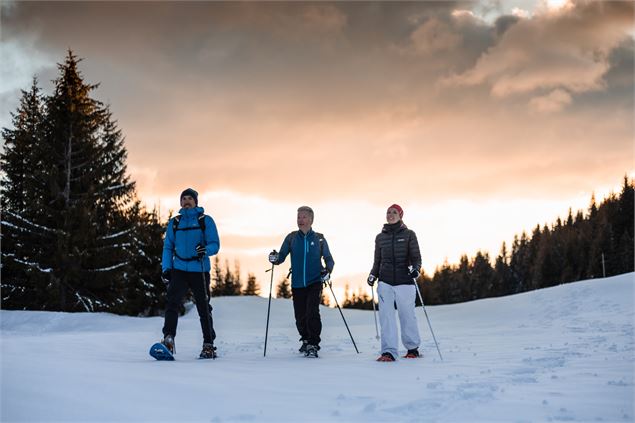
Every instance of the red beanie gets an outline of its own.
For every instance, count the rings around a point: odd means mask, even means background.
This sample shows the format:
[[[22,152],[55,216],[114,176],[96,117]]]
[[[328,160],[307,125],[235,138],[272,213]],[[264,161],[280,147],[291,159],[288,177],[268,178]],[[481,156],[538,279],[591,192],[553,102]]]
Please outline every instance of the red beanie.
[[[404,214],[403,210],[399,205],[395,204],[392,205],[388,207],[390,208],[387,209],[393,208],[397,210],[400,217],[401,218],[403,218],[403,214]]]

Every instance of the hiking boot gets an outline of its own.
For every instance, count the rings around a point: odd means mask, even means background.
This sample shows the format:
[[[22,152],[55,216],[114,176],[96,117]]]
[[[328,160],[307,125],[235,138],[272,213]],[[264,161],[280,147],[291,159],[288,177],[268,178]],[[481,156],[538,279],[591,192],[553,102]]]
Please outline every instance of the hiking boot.
[[[379,362],[394,362],[395,360],[394,356],[390,353],[389,352],[385,352],[376,360]]]
[[[305,353],[307,349],[308,341],[304,340],[302,340],[302,344],[298,351],[301,353]]]
[[[319,347],[315,346],[316,345],[307,344],[305,353],[305,357],[317,358],[318,356],[318,351]]]
[[[418,348],[414,348],[416,349],[410,349],[404,357],[405,358],[417,358],[421,357],[421,355],[418,350]]]
[[[199,358],[204,359],[215,359],[217,356],[216,351],[216,347],[211,343],[204,343]]]
[[[171,352],[169,353],[175,354],[175,344],[174,337],[171,335],[166,335],[162,341],[160,342]]]

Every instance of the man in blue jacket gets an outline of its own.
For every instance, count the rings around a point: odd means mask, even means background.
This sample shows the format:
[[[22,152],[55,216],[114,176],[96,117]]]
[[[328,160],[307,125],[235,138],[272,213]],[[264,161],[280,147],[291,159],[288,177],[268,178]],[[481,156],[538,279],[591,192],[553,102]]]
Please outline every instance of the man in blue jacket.
[[[210,261],[209,256],[217,254],[220,247],[219,237],[214,220],[209,216],[204,214],[204,209],[198,206],[198,193],[189,187],[181,193],[179,214],[170,220],[166,229],[162,259],[162,278],[167,285],[167,305],[163,330],[164,337],[162,342],[173,354],[175,350],[174,338],[176,334],[179,308],[188,289],[192,290],[200,320],[203,337],[203,347],[199,358],[216,358],[216,352],[213,343],[216,336],[213,328],[213,324],[209,302],[210,268]]]
[[[269,261],[276,265],[283,263],[287,255],[291,253],[292,291],[296,326],[301,337],[302,345],[300,349],[307,357],[316,357],[319,349],[320,337],[322,325],[319,312],[319,307],[322,291],[322,283],[328,280],[333,269],[334,263],[327,243],[323,235],[312,230],[314,211],[309,206],[301,206],[297,212],[297,223],[299,230],[289,233],[283,242],[279,254],[274,250],[269,256]],[[321,261],[324,257],[325,267]]]

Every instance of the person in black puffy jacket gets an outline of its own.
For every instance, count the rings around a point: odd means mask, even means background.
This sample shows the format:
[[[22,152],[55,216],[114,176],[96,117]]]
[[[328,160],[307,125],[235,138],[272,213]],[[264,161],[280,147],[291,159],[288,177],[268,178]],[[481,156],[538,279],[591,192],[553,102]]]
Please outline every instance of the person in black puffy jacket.
[[[402,344],[408,350],[404,358],[415,358],[420,356],[419,349],[420,339],[415,312],[416,289],[414,282],[419,275],[419,270],[421,266],[421,256],[417,239],[415,232],[407,228],[403,221],[403,210],[398,204],[393,204],[388,208],[386,216],[387,222],[375,240],[374,263],[367,282],[371,287],[378,281],[379,312],[381,331],[381,355],[377,361],[394,361],[398,355],[398,346],[395,305],[399,316]]]

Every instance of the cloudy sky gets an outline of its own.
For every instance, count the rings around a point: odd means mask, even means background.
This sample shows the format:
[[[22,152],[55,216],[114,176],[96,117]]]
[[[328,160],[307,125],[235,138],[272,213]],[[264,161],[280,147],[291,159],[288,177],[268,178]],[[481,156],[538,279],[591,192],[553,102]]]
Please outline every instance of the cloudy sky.
[[[316,211],[315,229],[325,234],[335,256],[335,282],[360,282],[372,265],[373,240],[385,219],[385,208],[395,202],[404,207],[404,221],[420,236],[425,271],[481,248],[496,256],[503,241],[509,242],[515,234],[565,215],[569,207],[586,209],[592,192],[600,198],[619,185],[623,175],[634,175],[634,3],[626,2],[548,0],[511,1],[222,3],[204,2],[1,2],[0,126],[10,126],[10,115],[34,74],[47,93],[68,48],[84,59],[79,66],[88,82],[101,84],[92,96],[109,104],[127,141],[129,173],[137,183],[139,197],[150,207],[158,205],[164,215],[178,208],[179,191],[190,186],[200,191],[200,204],[218,221],[223,259],[240,259],[244,272],[254,272],[263,286],[268,283],[266,254],[279,246],[285,234],[295,228],[295,210],[305,203]]]

